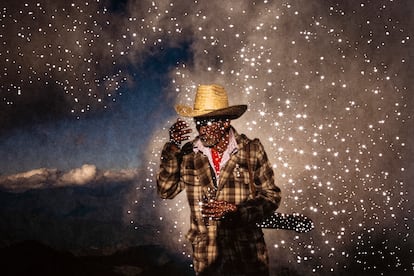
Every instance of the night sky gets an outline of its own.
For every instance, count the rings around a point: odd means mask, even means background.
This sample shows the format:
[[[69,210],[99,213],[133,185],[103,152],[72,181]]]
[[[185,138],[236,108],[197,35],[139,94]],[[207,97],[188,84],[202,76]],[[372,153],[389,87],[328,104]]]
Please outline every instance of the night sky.
[[[106,1],[6,1],[0,4],[0,184],[3,190],[16,193],[59,186],[81,186],[100,179],[113,182],[134,180],[136,187],[125,200],[123,217],[132,230],[139,233],[143,219],[152,221],[159,242],[190,258],[191,249],[184,237],[188,227],[188,208],[183,196],[171,201],[157,199],[154,181],[161,147],[167,140],[168,127],[177,119],[173,107],[175,103],[192,104],[197,84],[220,83],[228,90],[231,104],[248,104],[249,108],[245,115],[232,123],[238,131],[261,139],[273,165],[277,183],[284,192],[280,212],[299,212],[309,216],[315,221],[315,229],[306,235],[280,230],[265,230],[271,261],[291,267],[304,275],[336,275],[347,271],[377,275],[414,272],[413,210],[414,146],[413,104],[414,54],[412,27],[414,23],[414,3],[408,0],[250,1],[148,1],[144,0]]]

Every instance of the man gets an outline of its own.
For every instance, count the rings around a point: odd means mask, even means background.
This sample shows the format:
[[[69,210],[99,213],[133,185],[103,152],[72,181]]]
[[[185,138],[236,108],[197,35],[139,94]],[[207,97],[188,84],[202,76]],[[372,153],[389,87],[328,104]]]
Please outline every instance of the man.
[[[193,117],[199,135],[180,149],[181,142],[188,140],[191,130],[186,122],[179,119],[170,128],[170,140],[162,150],[160,167],[157,177],[157,186],[159,195],[167,200],[172,198],[185,189],[191,212],[190,219],[191,225],[187,237],[192,244],[194,269],[197,275],[268,275],[268,256],[262,230],[255,224],[276,210],[280,202],[280,189],[274,184],[274,175],[263,147],[258,139],[250,140],[244,135],[239,135],[231,125],[231,121],[240,117],[247,109],[246,105],[229,106],[227,94],[223,87],[214,85],[200,85],[197,90],[194,107],[177,105],[176,110],[180,116]],[[250,178],[254,184],[250,186]]]

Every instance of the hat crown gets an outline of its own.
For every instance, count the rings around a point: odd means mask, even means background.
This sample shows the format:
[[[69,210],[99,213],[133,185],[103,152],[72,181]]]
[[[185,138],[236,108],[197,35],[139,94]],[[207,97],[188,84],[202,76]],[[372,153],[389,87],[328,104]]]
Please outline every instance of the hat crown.
[[[181,104],[175,106],[176,111],[180,116],[189,117],[201,117],[205,116],[216,117],[224,117],[232,120],[240,117],[247,109],[247,105],[239,105],[229,106],[228,96],[226,91],[222,86],[215,84],[209,85],[202,85],[198,86],[193,106],[183,105],[179,105]]]
[[[228,97],[226,92],[224,88],[219,85],[214,84],[212,85],[200,85],[197,90],[195,99],[194,104],[194,110],[207,111],[212,111],[229,107]]]

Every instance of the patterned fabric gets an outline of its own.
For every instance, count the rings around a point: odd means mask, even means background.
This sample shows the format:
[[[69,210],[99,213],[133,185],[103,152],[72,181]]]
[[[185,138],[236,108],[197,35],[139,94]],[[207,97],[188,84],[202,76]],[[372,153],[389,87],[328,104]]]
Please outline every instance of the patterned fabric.
[[[214,174],[207,157],[200,151],[194,150],[193,146],[196,141],[188,142],[178,153],[173,153],[168,142],[162,150],[160,167],[157,177],[157,186],[159,195],[166,199],[171,199],[185,189],[190,207],[190,229],[187,234],[187,238],[193,244],[193,259],[195,271],[199,275],[255,275],[262,270],[262,275],[266,275],[268,270],[268,258],[262,230],[255,224],[276,210],[280,202],[280,189],[274,184],[274,174],[262,144],[258,139],[250,140],[244,135],[239,135],[233,128],[238,150],[233,152],[228,161],[221,170],[219,182],[216,189]],[[200,202],[207,199],[213,199],[226,201],[237,205],[237,211],[229,215],[220,221],[213,221],[203,218],[200,209]],[[250,194],[248,163],[250,162],[254,176],[254,183],[257,193],[255,197]],[[246,146],[250,141],[250,160],[247,160]]]
[[[219,175],[220,171],[220,167],[221,159],[222,159],[218,151],[217,151],[213,149],[211,150],[212,156],[212,157],[214,168],[216,172],[216,175]]]

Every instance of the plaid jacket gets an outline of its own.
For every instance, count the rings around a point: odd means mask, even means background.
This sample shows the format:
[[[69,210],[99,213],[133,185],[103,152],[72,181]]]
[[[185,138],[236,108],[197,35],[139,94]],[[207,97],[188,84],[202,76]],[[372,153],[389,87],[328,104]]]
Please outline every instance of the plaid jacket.
[[[191,212],[190,218],[191,222],[187,237],[193,246],[193,259],[195,271],[200,275],[207,270],[211,270],[212,274],[221,271],[221,275],[226,275],[225,271],[229,271],[229,275],[247,275],[250,269],[256,276],[261,266],[264,272],[268,267],[268,258],[262,230],[256,226],[256,222],[271,214],[280,205],[280,189],[274,184],[274,174],[262,144],[258,139],[250,140],[244,135],[240,135],[233,129],[238,149],[232,155],[220,172],[219,183],[215,183],[214,173],[206,156],[201,152],[193,150],[194,141],[186,144],[178,153],[171,153],[168,142],[162,150],[160,167],[157,177],[157,187],[159,195],[166,199],[171,199],[185,189]],[[207,198],[212,198],[229,202],[237,205],[237,211],[220,221],[207,221],[201,216],[200,203]],[[254,184],[256,188],[256,197],[251,194],[249,179],[248,161],[253,173]],[[250,155],[246,151],[248,142],[250,145]],[[234,269],[241,269],[240,274],[236,273]]]

